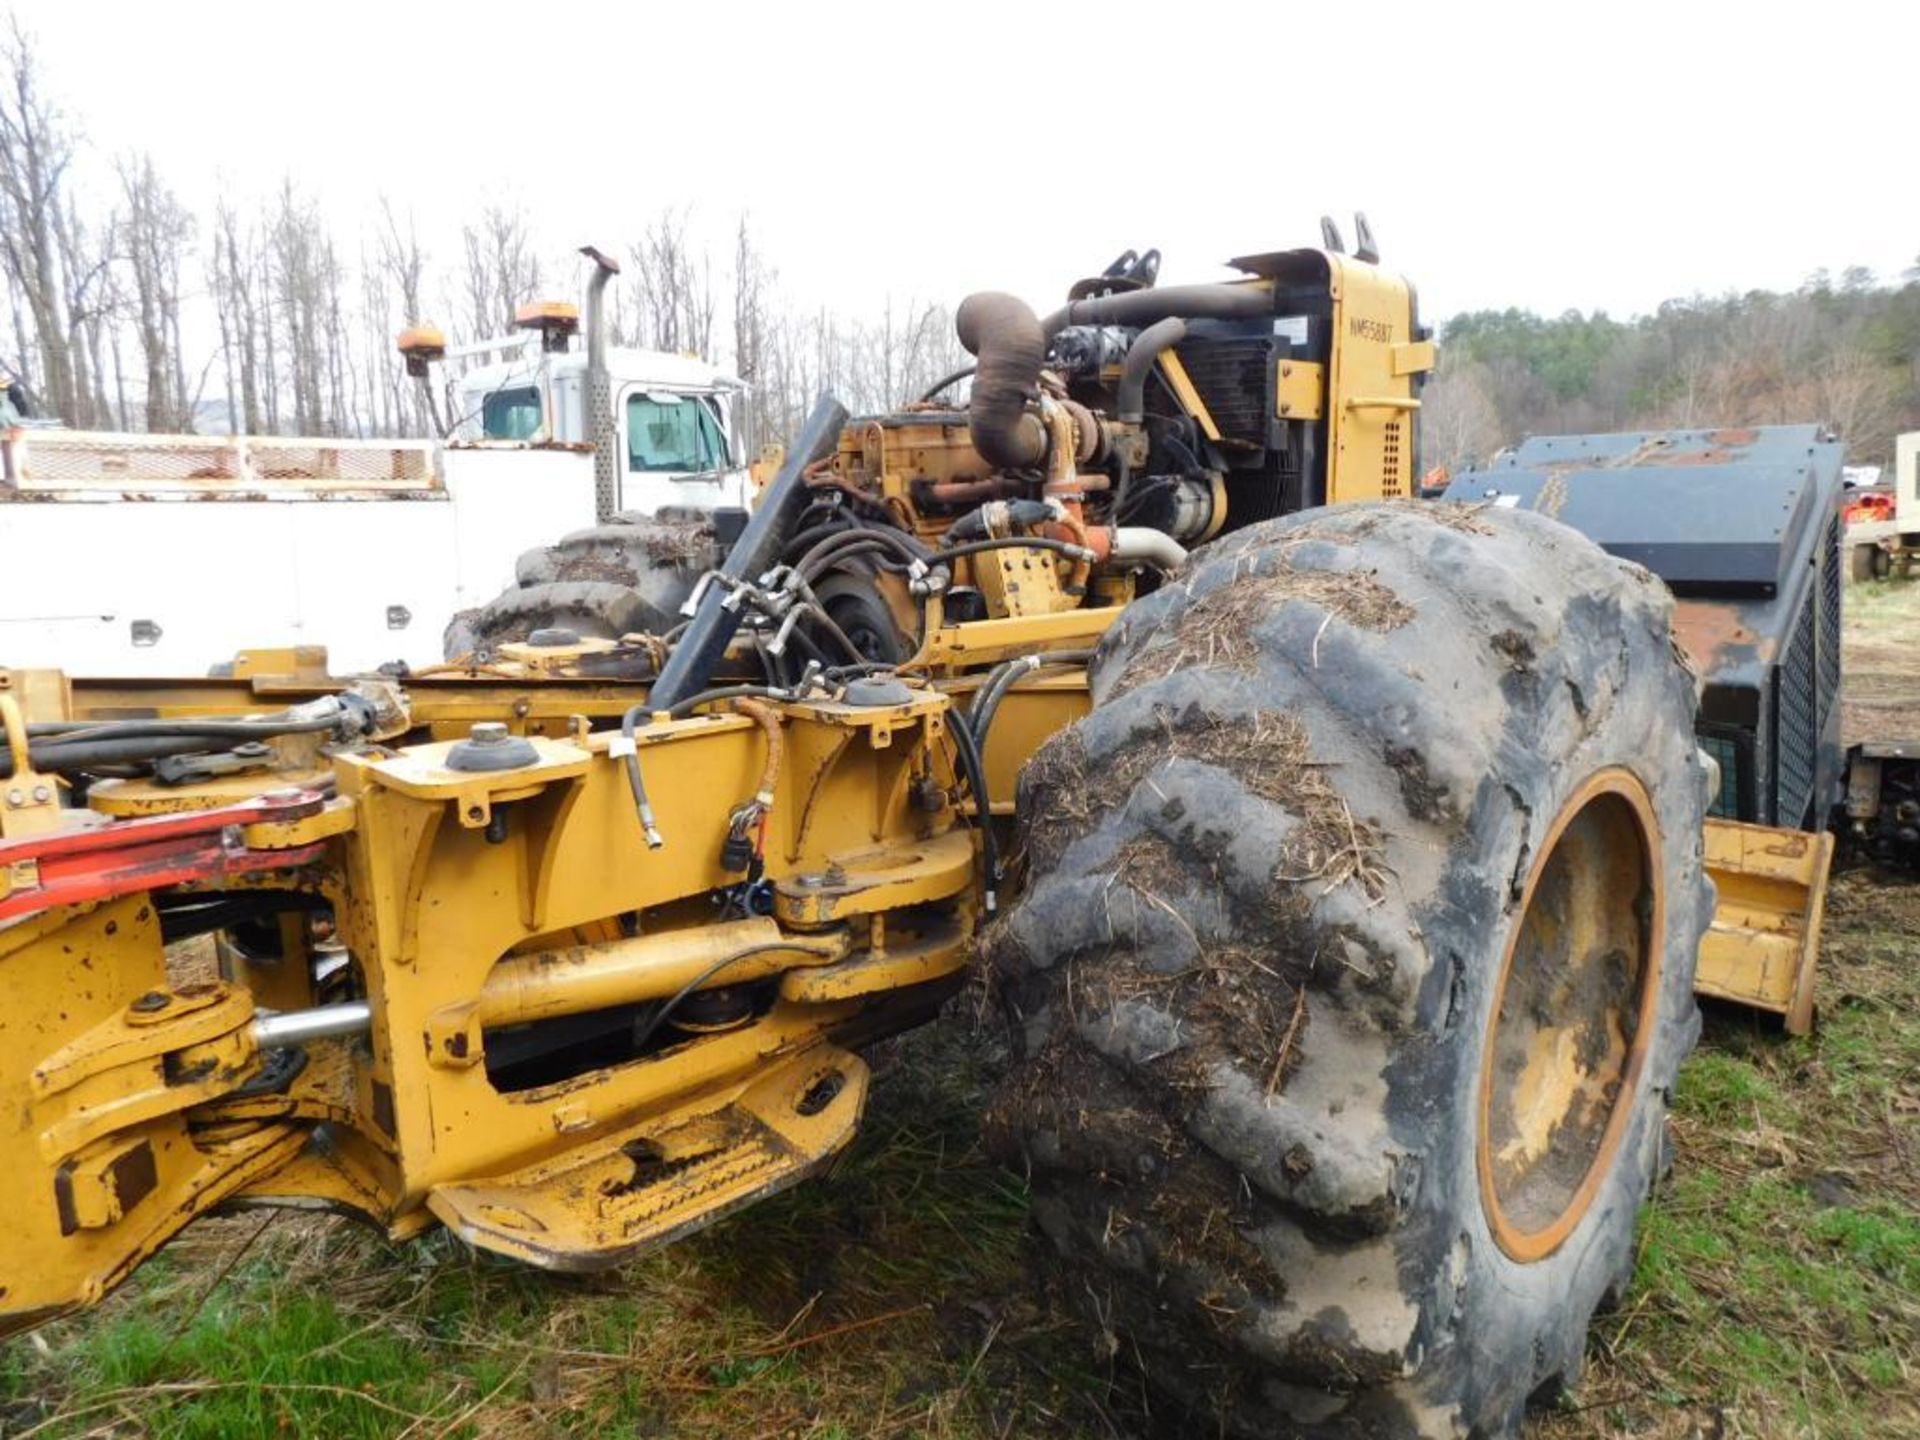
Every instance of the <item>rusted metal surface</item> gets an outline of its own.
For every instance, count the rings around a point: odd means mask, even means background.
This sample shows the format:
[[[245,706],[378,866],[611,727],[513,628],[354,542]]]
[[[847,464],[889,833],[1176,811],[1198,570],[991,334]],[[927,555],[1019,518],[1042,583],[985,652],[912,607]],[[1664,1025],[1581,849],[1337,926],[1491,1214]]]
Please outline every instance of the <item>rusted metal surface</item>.
[[[1777,651],[1777,636],[1755,632],[1739,604],[1731,601],[1681,600],[1674,605],[1673,636],[1698,675],[1718,675],[1738,667],[1770,661]]]
[[[0,440],[0,503],[196,501],[444,500],[447,495],[433,442],[333,439],[143,435],[73,431],[14,430]]]

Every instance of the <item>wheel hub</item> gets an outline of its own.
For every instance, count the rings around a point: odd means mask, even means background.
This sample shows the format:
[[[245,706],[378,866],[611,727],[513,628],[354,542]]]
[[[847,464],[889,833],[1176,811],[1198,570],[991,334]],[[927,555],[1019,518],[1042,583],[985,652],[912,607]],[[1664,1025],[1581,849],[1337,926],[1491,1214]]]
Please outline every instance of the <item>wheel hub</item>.
[[[1552,1253],[1575,1228],[1614,1161],[1651,1037],[1658,979],[1662,904],[1657,860],[1658,828],[1644,787],[1627,771],[1610,768],[1576,790],[1552,825],[1524,890],[1520,914],[1503,958],[1481,1072],[1477,1158],[1482,1198],[1496,1242],[1512,1257],[1527,1262]]]

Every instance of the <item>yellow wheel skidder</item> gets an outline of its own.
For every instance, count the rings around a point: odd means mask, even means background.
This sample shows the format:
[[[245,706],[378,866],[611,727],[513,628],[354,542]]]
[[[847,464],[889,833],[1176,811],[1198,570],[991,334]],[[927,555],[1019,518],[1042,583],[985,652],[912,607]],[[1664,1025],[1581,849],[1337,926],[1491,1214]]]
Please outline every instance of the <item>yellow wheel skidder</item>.
[[[1164,1387],[1248,1430],[1335,1435],[1497,1433],[1576,1370],[1590,1312],[1627,1282],[1634,1214],[1658,1167],[1668,1087],[1697,1026],[1691,990],[1718,864],[1746,879],[1747,906],[1712,930],[1726,986],[1794,991],[1817,926],[1817,869],[1772,863],[1813,836],[1712,821],[1817,819],[1832,772],[1820,761],[1786,808],[1791,710],[1742,724],[1738,687],[1781,683],[1766,616],[1712,591],[1690,663],[1675,642],[1673,596],[1700,566],[1608,528],[1643,510],[1653,465],[1572,448],[1548,468],[1462,477],[1470,504],[1416,497],[1418,387],[1434,356],[1405,281],[1378,267],[1368,245],[1249,256],[1234,283],[1159,287],[1157,254],[1123,256],[1044,319],[1007,295],[974,296],[958,319],[977,364],[966,404],[938,392],[891,415],[853,418],[824,400],[674,628],[646,636],[530,615],[524,638],[423,671],[336,680],[318,651],[250,651],[217,678],[133,682],[0,671],[0,1205],[0,1323],[13,1330],[95,1302],[196,1216],[235,1204],[325,1205],[404,1237],[443,1223],[473,1244],[558,1270],[613,1265],[810,1175],[848,1143],[867,1097],[861,1046],[933,1017],[982,955],[1015,1037],[989,1133],[1032,1178],[1036,1216],[1097,1322],[1124,1333]],[[1783,546],[1814,534],[1817,609],[1826,453],[1812,446],[1796,491],[1809,495]],[[1736,453],[1653,477],[1705,485]]]

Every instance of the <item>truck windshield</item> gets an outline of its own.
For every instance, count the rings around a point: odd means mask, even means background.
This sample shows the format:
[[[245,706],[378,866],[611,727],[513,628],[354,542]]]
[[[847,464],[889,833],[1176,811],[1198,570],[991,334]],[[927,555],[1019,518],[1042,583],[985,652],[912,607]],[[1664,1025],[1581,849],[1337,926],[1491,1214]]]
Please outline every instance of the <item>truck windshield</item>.
[[[491,439],[528,440],[541,428],[542,418],[540,396],[533,386],[495,390],[483,400],[482,417],[483,436]]]
[[[630,471],[711,472],[725,467],[728,458],[725,438],[711,409],[695,397],[655,392],[631,395],[627,403],[627,436]]]

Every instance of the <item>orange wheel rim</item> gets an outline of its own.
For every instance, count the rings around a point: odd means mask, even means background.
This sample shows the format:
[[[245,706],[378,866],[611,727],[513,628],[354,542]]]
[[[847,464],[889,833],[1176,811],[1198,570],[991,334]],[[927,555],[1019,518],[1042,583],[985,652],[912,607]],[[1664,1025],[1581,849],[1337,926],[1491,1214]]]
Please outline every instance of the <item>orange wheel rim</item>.
[[[1515,1261],[1532,1262],[1554,1253],[1579,1224],[1616,1157],[1643,1073],[1655,1025],[1664,919],[1660,833],[1647,790],[1629,770],[1609,767],[1577,787],[1550,826],[1524,887],[1519,913],[1504,949],[1480,1071],[1476,1160],[1482,1201],[1496,1244]]]

